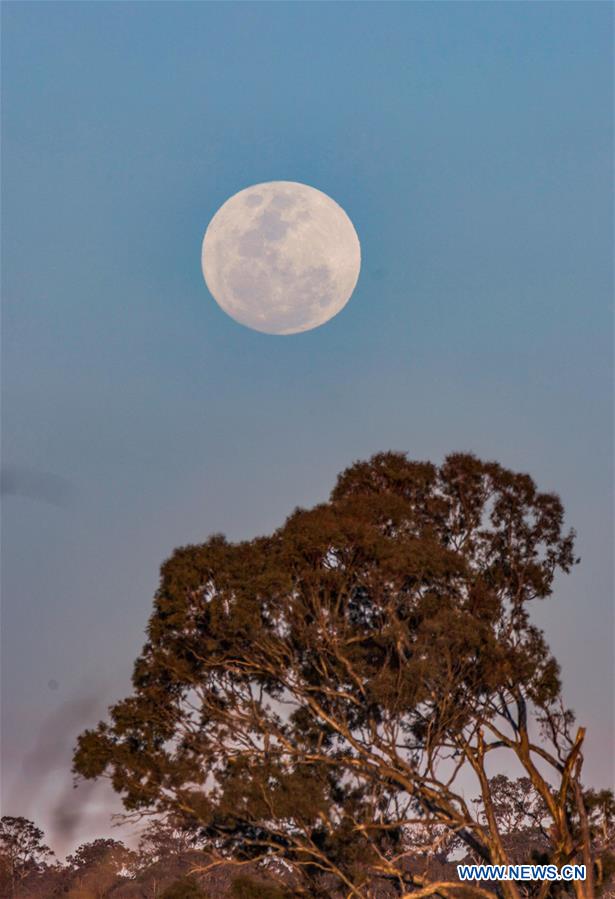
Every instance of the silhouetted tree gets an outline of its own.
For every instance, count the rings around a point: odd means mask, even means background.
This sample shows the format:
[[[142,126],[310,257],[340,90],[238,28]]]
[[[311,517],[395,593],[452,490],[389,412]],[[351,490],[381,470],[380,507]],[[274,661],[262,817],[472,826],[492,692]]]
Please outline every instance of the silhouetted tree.
[[[67,863],[74,871],[79,872],[98,865],[102,862],[110,862],[119,870],[129,864],[133,857],[131,851],[126,848],[122,842],[107,838],[98,838],[93,841],[82,844],[73,853],[67,857]]]
[[[161,899],[207,899],[207,895],[200,887],[196,880],[192,877],[184,877],[177,881],[165,890],[162,894]]]
[[[615,873],[615,798],[612,791],[604,789],[599,791],[589,790],[585,793],[584,799],[589,819],[588,827],[594,849],[596,882],[598,887],[598,894],[602,894],[608,882],[611,882],[609,895],[615,896],[615,888],[611,881]]]
[[[239,876],[233,879],[231,887],[231,895],[232,899],[291,899],[292,894],[286,887],[271,880],[264,880],[249,876]]]
[[[105,896],[108,891],[117,881],[120,874],[129,874],[136,864],[136,855],[125,847],[122,842],[111,839],[100,838],[79,846],[75,853],[67,857],[66,862],[72,876],[71,887],[73,891],[77,889],[93,899],[98,899]]]
[[[186,852],[194,848],[197,841],[194,831],[187,830],[175,825],[169,820],[158,820],[151,821],[141,834],[139,841],[139,853],[143,861],[150,864],[168,856]]]
[[[530,777],[522,777],[512,780],[503,774],[499,774],[489,780],[488,796],[498,829],[502,835],[502,841],[511,860],[515,863],[528,862],[532,860],[532,851],[537,852],[547,846],[549,841],[548,829],[549,825],[549,816],[546,804],[535,788]],[[487,815],[482,796],[475,801],[481,820],[486,823]]]
[[[555,573],[574,566],[573,533],[563,533],[563,507],[556,495],[539,492],[531,478],[466,454],[453,454],[439,467],[389,452],[352,466],[340,476],[328,503],[295,512],[275,534],[234,545],[217,535],[202,545],[181,548],[165,563],[145,646],[134,668],[134,694],[112,708],[110,721],[80,735],[75,770],[88,779],[107,775],[130,813],[158,812],[174,815],[205,837],[218,862],[282,858],[301,878],[294,894],[369,897],[380,884],[398,896],[500,895],[514,899],[530,892],[550,896],[550,885],[503,882],[483,889],[419,874],[412,868],[413,828],[441,829],[487,863],[510,863],[497,794],[485,771],[488,758],[520,765],[540,806],[548,859],[556,864],[585,861],[593,871],[591,825],[580,781],[584,728],[573,731],[573,717],[561,704],[558,665],[528,614],[530,603],[550,596]],[[469,776],[481,795],[478,809],[464,799]],[[592,878],[573,887],[579,899],[593,895]]]
[[[31,821],[23,817],[3,816],[0,820],[0,876],[12,894],[18,884],[27,877],[42,871],[54,854],[43,841],[44,832]]]

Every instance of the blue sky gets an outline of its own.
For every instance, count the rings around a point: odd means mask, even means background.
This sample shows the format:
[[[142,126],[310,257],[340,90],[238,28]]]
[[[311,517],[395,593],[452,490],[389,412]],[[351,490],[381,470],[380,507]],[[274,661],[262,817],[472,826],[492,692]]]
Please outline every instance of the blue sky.
[[[97,718],[84,696],[103,706],[124,694],[141,644],[160,565],[176,546],[221,531],[240,539],[272,529],[294,508],[325,499],[339,471],[354,460],[391,447],[437,463],[447,452],[467,449],[533,475],[541,487],[561,494],[584,561],[535,614],[563,665],[566,698],[589,729],[586,776],[598,785],[610,782],[613,725],[612,310],[612,6],[601,3],[8,3],[3,5],[3,464],[52,473],[73,485],[64,506],[7,495],[3,511],[3,751],[6,813],[27,813],[55,826],[23,797],[48,788],[52,756],[68,763],[73,734]],[[358,287],[346,308],[326,326],[294,337],[277,337],[249,331],[225,316],[208,294],[200,270],[200,243],[209,220],[224,200],[244,187],[266,180],[298,180],[323,190],[346,209],[361,239],[363,265]],[[54,722],[65,721],[57,753],[40,749]]]

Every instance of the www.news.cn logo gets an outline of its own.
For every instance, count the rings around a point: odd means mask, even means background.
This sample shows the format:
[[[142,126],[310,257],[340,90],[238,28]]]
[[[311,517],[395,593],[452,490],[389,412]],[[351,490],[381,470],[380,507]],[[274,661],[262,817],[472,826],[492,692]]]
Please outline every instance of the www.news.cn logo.
[[[554,865],[472,865],[458,864],[456,870],[461,881],[500,881],[504,880],[517,881],[584,881],[586,877],[586,865],[565,865],[560,868]]]

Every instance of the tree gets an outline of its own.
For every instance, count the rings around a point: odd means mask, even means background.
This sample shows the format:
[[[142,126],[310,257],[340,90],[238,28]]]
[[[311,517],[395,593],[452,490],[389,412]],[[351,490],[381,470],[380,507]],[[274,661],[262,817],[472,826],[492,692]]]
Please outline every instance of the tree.
[[[510,863],[486,762],[520,765],[545,813],[546,855],[553,864],[586,862],[589,881],[573,883],[578,899],[591,896],[594,853],[581,780],[583,728],[573,730],[573,716],[561,704],[559,670],[542,634],[529,620],[529,604],[550,596],[556,571],[569,572],[574,564],[573,533],[563,532],[563,506],[556,495],[539,492],[531,478],[466,454],[451,454],[441,466],[410,461],[400,453],[384,453],[352,466],[340,476],[328,502],[309,510],[296,510],[275,534],[232,545],[217,534],[202,545],[179,548],[163,567],[145,647],[134,668],[134,694],[112,707],[109,720],[79,736],[74,769],[85,778],[110,777],[129,814],[171,814],[202,835],[219,862],[283,859],[299,878],[296,895],[368,897],[384,886],[396,896],[467,895],[470,888],[453,880],[435,882],[411,869],[413,828],[439,828],[485,863]],[[516,899],[533,891],[541,898],[556,893],[550,885],[503,882],[469,892]],[[480,794],[480,807],[473,809],[464,797],[470,780]]]
[[[499,774],[489,780],[488,793],[492,810],[507,853],[514,863],[526,863],[532,860],[539,861],[539,854],[548,843],[549,816],[546,804],[533,785],[530,777],[520,777],[513,781],[503,774]],[[481,820],[486,823],[487,817],[483,796],[474,801],[479,810]]]
[[[604,891],[605,886],[615,873],[615,798],[612,791],[604,789],[599,791],[589,790],[585,793],[584,799],[588,814],[589,822],[588,826],[596,860],[596,881],[601,895]],[[609,895],[615,895],[614,889]]]
[[[48,861],[54,853],[43,842],[44,832],[31,821],[23,817],[3,816],[0,820],[0,867],[3,877],[7,882],[12,893],[18,883],[30,875],[41,872],[45,867]]]
[[[82,844],[75,850],[74,854],[67,856],[67,864],[76,872],[81,872],[104,863],[110,864],[118,871],[127,866],[133,858],[133,853],[125,847],[123,843],[109,838],[98,838],[93,841]]]
[[[144,864],[151,864],[171,855],[181,854],[195,848],[196,839],[194,832],[175,826],[171,820],[158,820],[151,821],[141,834],[139,841],[139,854]]]
[[[240,875],[233,880],[231,887],[231,895],[232,899],[291,899],[291,894],[283,885],[271,880],[260,880],[253,877]]]
[[[68,856],[66,860],[67,865],[72,875],[72,891],[80,895],[84,892],[89,896],[102,898],[118,879],[121,874],[129,872],[136,862],[136,855],[126,848],[122,842],[107,838],[99,838],[93,841],[83,844],[73,854]]]
[[[191,877],[184,877],[177,881],[165,890],[162,895],[162,899],[207,899],[206,895],[201,889],[195,879]]]

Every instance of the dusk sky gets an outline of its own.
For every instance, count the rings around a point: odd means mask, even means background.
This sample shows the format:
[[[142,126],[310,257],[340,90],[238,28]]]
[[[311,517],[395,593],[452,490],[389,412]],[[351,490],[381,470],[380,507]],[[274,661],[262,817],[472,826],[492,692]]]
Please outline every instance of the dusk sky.
[[[469,451],[532,475],[541,489],[560,493],[582,562],[533,613],[563,668],[564,696],[588,731],[585,777],[593,786],[613,783],[613,360],[612,5],[607,3],[8,3],[3,4],[3,465],[6,469],[2,532],[2,812],[35,818],[58,848],[101,833],[106,815],[82,789],[84,818],[65,821],[73,739],[130,689],[131,667],[142,645],[161,563],[178,545],[203,541],[213,531],[244,539],[275,529],[293,509],[326,499],[338,472],[355,460],[389,448],[438,463],[450,451]],[[348,306],[324,326],[290,337],[258,333],[234,322],[213,301],[200,272],[201,241],[208,222],[227,198],[252,184],[274,180],[300,181],[326,193],[347,210],[361,242],[363,268]]]

